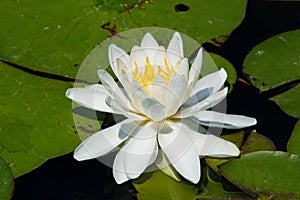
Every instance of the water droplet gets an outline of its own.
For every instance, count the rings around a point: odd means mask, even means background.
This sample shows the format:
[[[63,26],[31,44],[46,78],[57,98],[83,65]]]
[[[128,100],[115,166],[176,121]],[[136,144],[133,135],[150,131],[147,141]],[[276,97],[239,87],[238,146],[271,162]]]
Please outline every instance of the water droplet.
[[[259,50],[254,54],[259,56],[265,53],[264,52],[263,50]]]

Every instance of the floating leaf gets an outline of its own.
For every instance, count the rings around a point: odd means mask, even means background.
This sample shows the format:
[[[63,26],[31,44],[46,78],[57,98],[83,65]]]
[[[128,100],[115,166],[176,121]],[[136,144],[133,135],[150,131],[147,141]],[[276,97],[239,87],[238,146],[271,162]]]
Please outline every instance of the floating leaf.
[[[197,189],[195,185],[183,182],[178,182],[163,173],[159,170],[152,173],[145,173],[139,178],[135,181],[133,183],[138,192],[137,196],[139,200],[155,200],[166,199],[179,200],[183,199],[190,200],[194,199],[197,195]]]
[[[246,154],[251,152],[260,151],[275,151],[276,149],[276,147],[272,141],[268,138],[264,136],[259,134],[255,131],[252,131],[245,142],[242,148],[241,149],[241,154]]]
[[[288,142],[287,147],[288,152],[298,154],[300,154],[300,122],[299,119],[295,126],[292,134],[291,137]]]
[[[42,2],[37,0],[15,1],[4,0],[0,2],[3,26],[1,28],[0,38],[1,42],[0,54],[0,58],[25,66],[38,70],[75,77],[78,67],[86,55],[91,49],[109,36],[129,29],[141,27],[157,26],[169,28],[185,33],[201,43],[212,40],[217,41],[220,35],[223,41],[226,35],[229,35],[234,28],[240,23],[244,16],[247,0],[233,0],[231,4],[224,0],[213,2],[209,0],[196,1],[186,0],[180,3],[189,8],[183,12],[175,1],[127,1],[126,4],[122,0],[108,1],[93,0],[79,1],[75,2],[71,0],[60,1],[56,0]]]
[[[243,192],[233,192],[225,191],[221,183],[212,180],[209,176],[207,167],[203,166],[202,169],[203,174],[202,175],[201,182],[195,185],[184,181],[179,182],[171,178],[159,170],[151,173],[145,173],[137,179],[133,181],[134,186],[138,192],[137,196],[139,200],[158,200],[162,199],[181,200],[209,199],[227,199],[231,197],[238,199],[248,199]]]
[[[11,199],[11,197],[13,189],[13,178],[9,167],[5,161],[0,157],[0,199],[3,200],[7,200]]]
[[[133,9],[128,11],[134,19],[136,24],[140,26],[149,27],[155,26],[164,27],[177,30],[190,36],[201,43],[212,40],[216,41],[219,40],[224,40],[225,35],[229,35],[234,28],[240,23],[243,18],[245,11],[247,1],[234,0],[230,5],[226,0],[220,0],[216,2],[205,0],[198,1],[190,0],[184,0],[179,3],[172,1],[151,1],[147,4],[143,4],[143,9]],[[178,9],[184,6],[189,8],[185,10]]]
[[[299,80],[300,76],[300,43],[298,42],[300,39],[300,30],[296,30],[277,35],[261,43],[250,52],[244,63],[246,73],[250,75],[251,81],[255,86],[264,91],[274,88],[292,81]],[[284,93],[275,96],[270,100],[274,100],[287,113],[295,117],[300,117],[300,105],[299,101],[300,97],[300,85],[299,85]]]
[[[64,82],[34,76],[13,68],[1,62],[0,65],[0,72],[2,75],[0,82],[1,87],[0,102],[0,108],[1,112],[0,117],[1,124],[0,125],[0,155],[8,162],[15,178],[26,173],[37,167],[50,158],[56,157],[67,153],[73,151],[80,141],[74,127],[74,123],[71,110],[71,103],[64,95],[66,90],[70,85]]]
[[[261,151],[242,155],[240,159],[234,159],[226,163],[220,167],[220,172],[231,182],[249,194],[257,198],[264,199],[272,198],[273,199],[300,199],[300,174],[298,173],[300,164],[300,155],[276,151]]]

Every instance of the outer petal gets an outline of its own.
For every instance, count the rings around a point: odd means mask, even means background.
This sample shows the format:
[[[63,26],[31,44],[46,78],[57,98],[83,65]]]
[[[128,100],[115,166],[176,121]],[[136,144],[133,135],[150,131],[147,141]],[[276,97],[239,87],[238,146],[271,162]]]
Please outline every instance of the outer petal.
[[[200,74],[202,66],[203,56],[203,48],[201,47],[198,52],[196,57],[193,63],[189,72],[189,83],[192,87],[194,85],[198,78]]]
[[[197,151],[198,155],[203,156],[225,157],[234,156],[238,156],[240,152],[236,145],[219,137],[218,137],[207,132],[207,130],[203,129],[199,124],[189,119],[188,119],[181,121],[183,122],[182,127],[182,131],[189,135],[190,138],[193,143],[194,146]]]
[[[190,97],[188,99],[185,103],[184,106],[190,106],[195,104],[203,100],[203,99],[207,97],[211,94],[218,91],[224,84],[225,80],[226,82],[227,75],[226,71],[222,68],[222,69],[218,71],[207,75],[197,81],[190,93]]]
[[[114,73],[120,81],[120,76],[119,72],[123,69],[126,71],[130,70],[129,69],[129,55],[122,49],[118,47],[114,44],[111,44],[108,48],[108,55],[110,64]],[[121,63],[123,64],[120,64]]]
[[[123,94],[123,92],[118,86],[110,75],[104,70],[98,70],[98,74],[101,81],[104,86],[111,95],[114,100],[115,104],[111,104],[114,105],[118,104],[120,108],[121,107],[125,114],[126,117],[126,113],[135,113],[136,111],[131,105],[131,103],[127,97]],[[117,107],[116,105],[115,107]]]
[[[177,113],[174,117],[177,118],[185,118],[190,117],[195,115],[202,110],[205,110],[214,106],[221,102],[226,96],[228,90],[229,89],[225,88],[224,89],[213,94],[202,101],[196,104],[189,107],[183,109]]]
[[[212,92],[216,92],[217,91],[223,86],[225,81],[226,81],[227,77],[227,75],[226,71],[222,68],[220,70],[213,73],[207,75],[202,78],[198,81],[196,83],[193,88],[195,93],[198,91],[202,90],[206,88],[212,88]]]
[[[132,179],[137,178],[148,166],[154,162],[157,156],[158,152],[158,148],[156,136],[157,134],[157,130],[156,126],[151,122],[144,125],[136,134],[131,137],[121,149],[124,153],[124,161],[125,171],[128,177]]]
[[[113,113],[113,111],[106,103],[106,98],[109,96],[107,91],[104,87],[99,85],[97,88],[71,88],[66,91],[66,96],[70,99],[82,106],[95,110],[105,112]],[[102,87],[102,91],[98,90]]]
[[[189,97],[185,103],[184,101],[183,107],[189,107],[194,105],[204,100],[209,97],[212,93],[212,88],[206,88],[202,90],[200,90],[198,91]]]
[[[74,157],[75,159],[80,161],[99,157],[108,153],[125,140],[136,130],[139,125],[139,124],[128,119],[125,120],[115,125],[101,131],[97,132],[83,141],[76,149],[74,153]]]
[[[195,148],[194,148],[192,140],[188,136],[181,128],[181,123],[174,123],[168,121],[163,128],[159,130],[158,139],[160,146],[166,155],[169,160],[177,171],[184,177],[194,183],[199,182],[200,178],[200,161]]]
[[[113,175],[115,179],[118,184],[121,184],[129,180],[130,179],[127,175],[125,171],[124,160],[124,151],[119,151],[116,156],[114,161],[113,168]]]
[[[198,136],[194,144],[197,145],[197,150],[199,154],[200,155],[205,156],[222,157],[226,157],[237,156],[241,153],[240,152],[236,145],[231,142],[225,140],[221,138],[211,134],[204,135],[198,134]]]
[[[167,49],[167,53],[169,62],[170,62],[171,66],[175,66],[177,62],[183,58],[184,57],[183,48],[183,44],[181,36],[178,32],[175,32],[171,40]]]
[[[194,117],[198,120],[200,124],[207,126],[219,127],[223,128],[234,129],[238,129],[247,127],[255,125],[257,122],[255,118],[248,117],[240,115],[231,115],[223,113],[221,113],[213,111],[208,111],[204,110],[206,111],[201,111],[194,115],[192,116]]]

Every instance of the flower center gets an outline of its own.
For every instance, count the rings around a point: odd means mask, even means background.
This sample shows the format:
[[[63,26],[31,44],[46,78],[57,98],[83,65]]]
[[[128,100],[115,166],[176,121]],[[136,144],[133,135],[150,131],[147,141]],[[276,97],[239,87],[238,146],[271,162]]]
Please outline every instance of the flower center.
[[[165,81],[166,85],[168,85],[172,73],[176,74],[176,71],[174,67],[169,65],[166,57],[164,58],[164,62],[165,66],[157,66],[156,68],[152,65],[151,65],[148,57],[146,57],[146,61],[144,67],[144,72],[140,72],[137,64],[136,61],[134,61],[135,69],[132,74],[133,78],[142,86],[143,86],[145,90],[147,90],[147,86],[153,84],[154,78],[158,76],[159,77],[163,78]],[[165,69],[162,68],[164,67]]]

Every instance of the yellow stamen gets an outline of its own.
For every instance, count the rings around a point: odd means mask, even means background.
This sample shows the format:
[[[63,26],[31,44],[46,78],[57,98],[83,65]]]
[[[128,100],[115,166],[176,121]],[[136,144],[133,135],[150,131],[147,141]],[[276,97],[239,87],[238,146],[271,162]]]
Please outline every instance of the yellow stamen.
[[[144,73],[140,72],[139,71],[138,66],[136,61],[134,61],[135,70],[133,71],[132,75],[135,80],[142,86],[147,90],[147,86],[152,85],[155,77],[158,76],[164,79],[166,83],[167,86],[168,84],[172,73],[176,74],[176,71],[174,66],[170,66],[167,61],[167,58],[164,58],[165,70],[163,70],[161,66],[158,66],[157,69],[157,73],[155,74],[154,66],[152,66],[150,62],[148,57],[146,57],[146,61],[144,66],[145,68]]]

